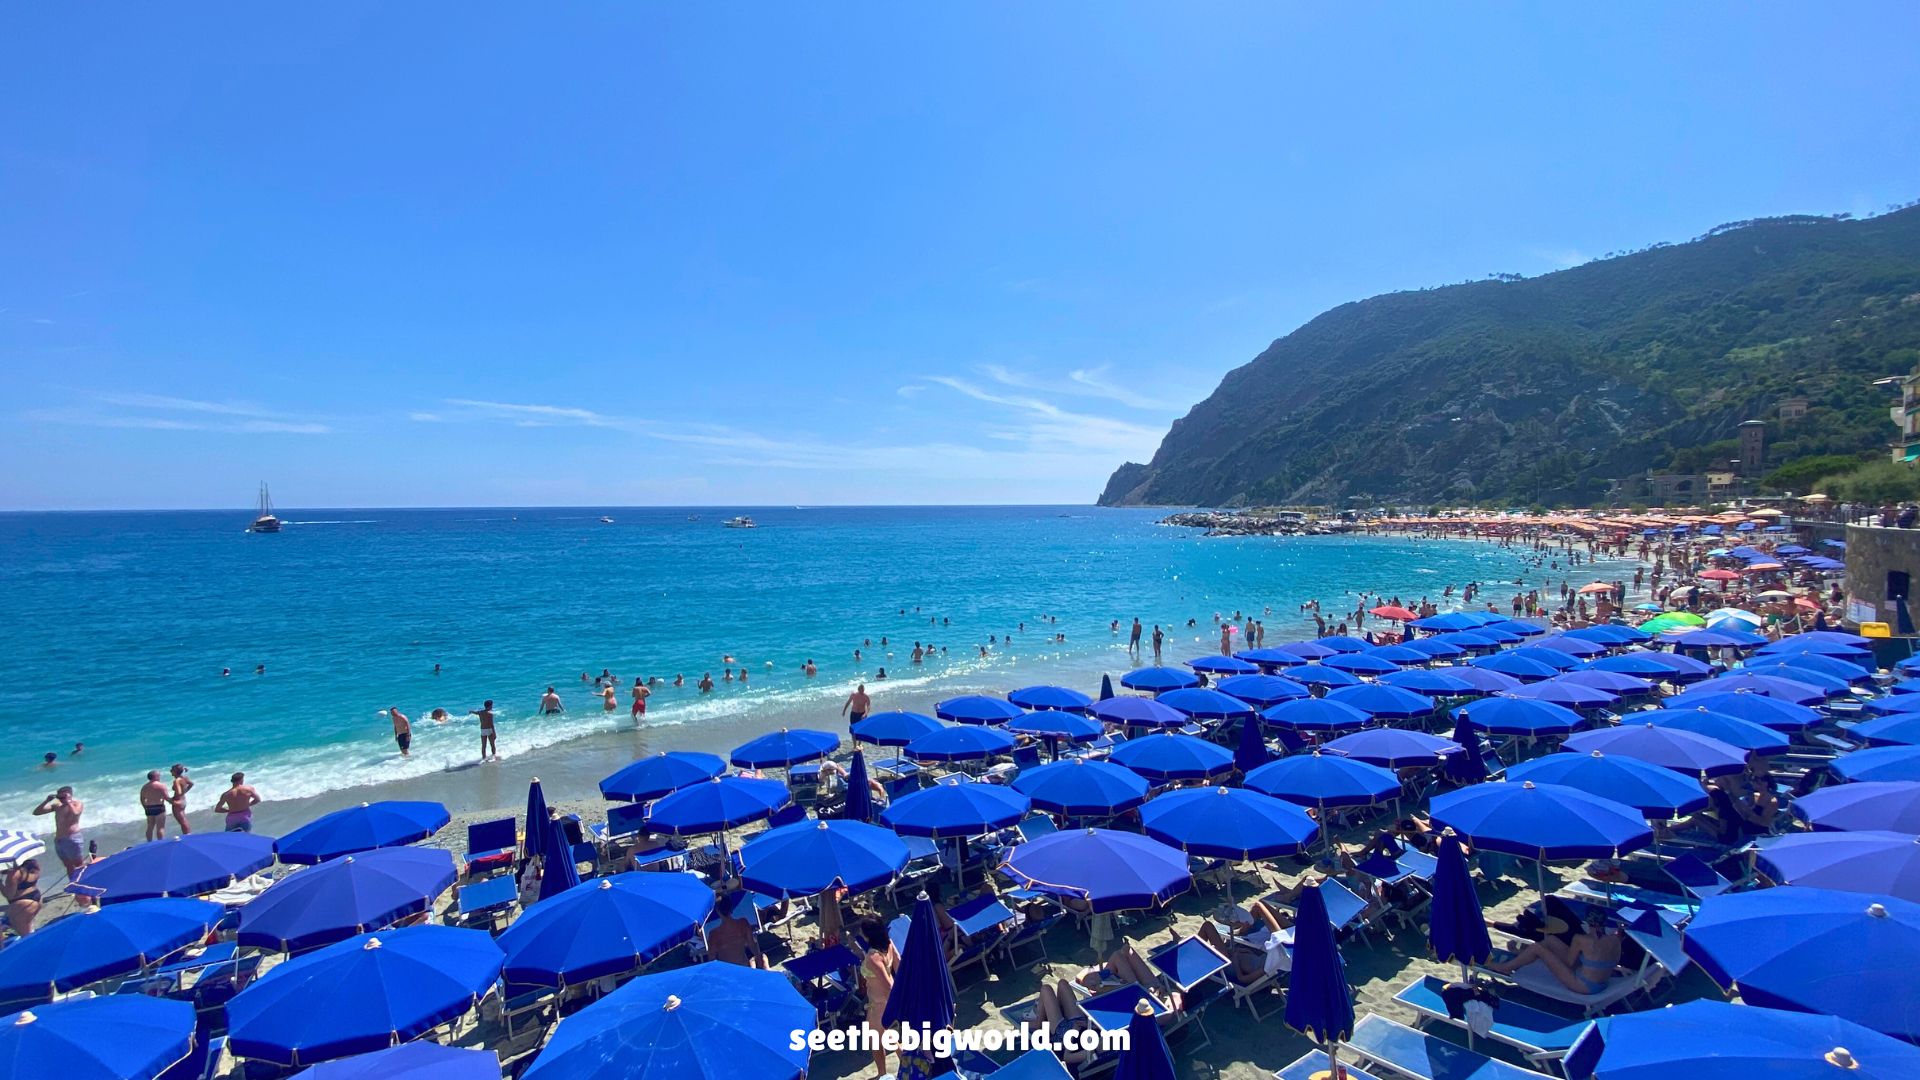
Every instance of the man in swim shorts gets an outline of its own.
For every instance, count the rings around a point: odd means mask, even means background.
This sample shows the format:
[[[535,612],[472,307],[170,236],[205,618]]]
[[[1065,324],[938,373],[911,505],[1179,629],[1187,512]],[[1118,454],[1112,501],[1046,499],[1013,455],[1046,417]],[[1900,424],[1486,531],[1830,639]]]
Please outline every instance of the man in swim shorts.
[[[388,713],[392,723],[394,739],[399,748],[403,758],[410,756],[411,730],[409,719],[399,710],[394,707],[389,707]]]
[[[848,716],[849,726],[856,725],[868,715],[871,707],[871,700],[864,683],[860,683],[842,706],[842,712]]]
[[[554,687],[548,686],[540,702],[539,712],[543,715],[554,715],[564,712],[564,706]]]
[[[70,881],[86,864],[86,844],[81,825],[84,802],[74,797],[72,786],[63,786],[47,798],[32,812],[37,816],[52,814],[55,819],[55,852],[65,868]]]
[[[647,700],[651,693],[646,679],[636,679],[631,690],[632,703],[630,712],[630,716],[637,720],[645,715]]]
[[[262,801],[254,788],[246,784],[244,772],[237,772],[231,775],[230,787],[219,797],[214,807],[215,811],[224,814],[224,829],[228,832],[251,833],[253,828],[252,809]]]
[[[139,799],[145,818],[145,839],[150,841],[164,839],[166,815],[170,794],[159,770],[150,770],[139,792]]]
[[[480,709],[471,710],[470,714],[476,716],[479,720],[481,741],[481,762],[498,757],[495,723],[494,702],[490,699],[485,701]]]

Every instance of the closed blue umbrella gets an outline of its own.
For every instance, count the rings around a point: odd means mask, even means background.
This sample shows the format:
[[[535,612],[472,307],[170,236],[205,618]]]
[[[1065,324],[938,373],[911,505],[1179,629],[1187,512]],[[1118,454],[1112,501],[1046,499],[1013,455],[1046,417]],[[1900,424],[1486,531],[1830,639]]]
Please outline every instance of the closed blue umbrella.
[[[733,749],[729,759],[736,768],[757,769],[784,767],[825,758],[839,747],[839,738],[831,732],[809,729],[783,729],[756,738]]]
[[[1323,749],[1330,754],[1342,754],[1350,758],[1392,769],[1437,765],[1443,755],[1459,751],[1461,747],[1451,740],[1419,731],[1390,728],[1374,728],[1345,735],[1324,744]]]
[[[1214,688],[1220,693],[1231,696],[1255,707],[1264,708],[1283,702],[1307,697],[1309,692],[1301,684],[1279,676],[1263,675],[1230,676],[1219,681]]]
[[[1257,664],[1230,656],[1215,655],[1190,659],[1187,663],[1192,670],[1217,675],[1257,674],[1260,669]]]
[[[1023,715],[1025,710],[1008,701],[982,695],[963,695],[938,702],[935,707],[935,715],[941,719],[956,723],[979,724],[1001,724]]]
[[[904,746],[913,739],[941,729],[940,721],[923,714],[896,710],[872,714],[851,727],[851,734],[856,741],[886,746]]]
[[[296,1074],[293,1080],[499,1080],[501,1067],[498,1055],[494,1051],[457,1048],[429,1042],[415,1042],[321,1064]]]
[[[1143,668],[1128,672],[1121,677],[1121,685],[1126,688],[1143,692],[1156,693],[1198,686],[1198,679],[1190,672],[1171,667],[1157,666]]]
[[[1171,790],[1152,799],[1141,808],[1142,824],[1148,836],[1199,857],[1247,860],[1276,858],[1300,853],[1313,843],[1320,830],[1308,813],[1296,805],[1258,792],[1238,788],[1214,787]]]
[[[1012,781],[1014,789],[1028,796],[1035,807],[1073,817],[1103,817],[1122,812],[1145,801],[1149,786],[1146,780],[1130,770],[1107,762],[1077,758],[1024,770]]]
[[[1126,741],[1113,748],[1109,756],[1111,761],[1156,782],[1190,779],[1204,779],[1226,774],[1234,768],[1233,755],[1220,745],[1188,735],[1154,732]]]
[[[61,1001],[0,1017],[0,1071],[11,1077],[56,1077],[62,1080],[152,1080],[189,1056],[195,1041],[195,1012],[191,1003],[140,995],[116,995],[107,997]]]
[[[1607,651],[1607,645],[1568,634],[1542,637],[1532,643],[1531,647],[1551,649],[1562,652],[1581,659],[1588,659],[1604,655]]]
[[[1097,720],[1122,726],[1180,727],[1188,723],[1187,715],[1155,699],[1140,697],[1117,697],[1111,700],[1095,703],[1088,712]]]
[[[534,777],[529,784],[525,817],[526,823],[522,845],[523,859],[530,860],[543,853],[550,832],[544,825],[551,819],[540,778]]]
[[[1064,687],[1048,685],[1036,685],[1015,690],[1006,695],[1010,702],[1023,708],[1035,710],[1053,709],[1079,712],[1084,711],[1093,703],[1093,699],[1083,693]]]
[[[1903,713],[1883,716],[1857,724],[1849,731],[1853,736],[1864,740],[1871,746],[1885,746],[1920,745],[1920,713]]]
[[[1135,834],[1103,829],[1065,830],[1011,848],[1001,870],[1026,887],[1055,895],[1086,900],[1094,913],[1153,907],[1189,889],[1192,883],[1186,855],[1158,841]]]
[[[1359,686],[1337,688],[1328,692],[1326,699],[1350,706],[1378,719],[1409,719],[1431,716],[1436,707],[1432,700],[1422,695],[1388,685],[1370,684]]]
[[[561,1022],[526,1073],[523,1080],[629,1080],[639,1077],[703,1080],[799,1080],[805,1075],[810,1051],[790,1047],[791,1032],[812,1030],[818,1021],[815,1010],[783,973],[713,961],[693,966],[643,975]]]
[[[229,1049],[236,1056],[298,1066],[380,1048],[418,1036],[474,1007],[498,979],[503,961],[501,950],[484,931],[422,925],[346,939],[273,967],[228,1003]]]
[[[85,867],[74,881],[83,893],[109,903],[168,896],[196,896],[217,890],[273,864],[274,838],[242,833],[197,833],[127,848]]]
[[[1801,680],[1737,671],[1710,680],[1710,685],[1723,692],[1745,690],[1803,705],[1816,705],[1826,701],[1828,692]]]
[[[1402,790],[1397,776],[1387,769],[1352,758],[1315,751],[1310,754],[1290,756],[1261,766],[1245,777],[1244,786],[1300,805],[1317,807],[1324,813],[1325,808],[1370,805],[1396,796]]]
[[[1507,781],[1556,785],[1573,788],[1632,808],[1651,820],[1672,820],[1706,807],[1708,799],[1700,783],[1659,765],[1631,757],[1594,751],[1586,753],[1555,753],[1510,767]]]
[[[1564,706],[1549,701],[1514,697],[1504,693],[1484,699],[1469,706],[1456,707],[1451,713],[1456,719],[1469,715],[1474,728],[1492,733],[1529,737],[1537,737],[1567,734],[1584,723],[1579,714]]]
[[[986,759],[998,754],[1010,753],[1016,744],[1016,739],[1001,728],[980,726],[959,726],[943,728],[917,738],[904,747],[907,757],[923,761],[953,761]]]
[[[1335,688],[1361,685],[1362,681],[1359,677],[1317,661],[1312,663],[1289,669],[1283,677],[1310,687],[1316,685]]]
[[[676,751],[658,753],[631,763],[601,781],[599,785],[603,798],[612,801],[647,802],[686,786],[712,779],[725,771],[726,763],[717,755],[697,752]]]
[[[1913,977],[1920,964],[1920,903],[1795,885],[1744,892],[1730,892],[1706,898],[1688,925],[1683,948],[1720,987],[1737,991],[1745,1004],[1833,1015],[1908,1041],[1920,1038],[1920,1010],[1914,1009]]]
[[[1511,653],[1496,653],[1488,656],[1477,657],[1467,662],[1470,667],[1493,671],[1510,676],[1523,682],[1541,681],[1552,677],[1562,669]]]
[[[923,893],[917,899],[910,916],[908,933],[901,955],[900,964],[881,1019],[882,1025],[890,1030],[905,1026],[927,1033],[952,1027],[956,1013],[955,992],[933,902]]]
[[[1920,1075],[1920,1048],[1838,1017],[1700,999],[1662,1008],[1599,1018],[1590,1037],[1604,1046],[1593,1066],[1593,1080],[1757,1080],[1831,1080],[1838,1075],[1854,1080],[1894,1080]]]
[[[1433,892],[1429,909],[1429,939],[1439,962],[1459,962],[1464,980],[1470,966],[1484,963],[1491,954],[1491,939],[1459,839],[1449,832],[1439,837],[1437,865],[1432,880]]]
[[[1649,844],[1653,838],[1644,818],[1631,808],[1568,786],[1511,781],[1481,784],[1436,796],[1429,807],[1432,817],[1469,839],[1478,850],[1494,851],[1539,861],[1567,859],[1616,857]]]
[[[452,853],[444,849],[397,847],[344,856],[281,878],[240,909],[239,944],[281,951],[302,950],[387,926],[406,916],[429,909],[435,899],[453,884],[458,874]]]
[[[1352,994],[1321,890],[1312,887],[1301,892],[1295,920],[1291,970],[1284,1011],[1285,1022],[1321,1045],[1334,1065],[1334,1075],[1339,1075],[1338,1062],[1339,1043],[1351,1036],[1354,1025]]]
[[[546,826],[547,838],[542,842],[543,860],[536,902],[548,900],[580,884],[577,863],[559,820],[550,820]]]
[[[391,800],[367,803],[329,813],[281,837],[275,846],[280,861],[298,864],[314,864],[346,854],[408,844],[431,836],[451,821],[446,807],[438,802]]]
[[[1115,696],[1113,688],[1110,674],[1103,673],[1101,677],[1100,691],[1098,696],[1102,700],[1110,699]]]
[[[743,884],[761,894],[783,897],[816,895],[829,889],[844,888],[851,894],[886,885],[907,864],[909,853],[905,843],[891,830],[862,822],[843,820],[805,820],[770,830],[748,841],[740,851]]]
[[[682,872],[628,872],[590,880],[529,908],[497,938],[504,955],[503,977],[510,983],[563,987],[634,970],[696,936],[714,906],[713,890],[697,876]]]
[[[1322,731],[1357,730],[1371,722],[1370,715],[1351,706],[1322,698],[1309,698],[1286,702],[1263,711],[1260,718],[1268,724],[1293,730]]]
[[[1852,831],[1807,833],[1763,838],[1758,841],[1759,860],[1776,883],[1888,896],[1920,903],[1920,836],[1884,831]]]
[[[1611,692],[1583,684],[1562,682],[1560,675],[1505,692],[1506,696],[1526,700],[1544,701],[1570,709],[1598,709],[1617,704],[1618,697]]]
[[[1666,708],[1700,708],[1761,724],[1777,731],[1797,732],[1824,722],[1822,714],[1809,707],[1750,692],[1730,693],[1715,692],[1709,684],[1666,699]]]
[[[1476,692],[1485,695],[1518,688],[1526,684],[1519,679],[1504,673],[1484,668],[1461,665],[1446,669],[1445,674],[1469,684]]]
[[[1696,682],[1708,678],[1713,671],[1709,666],[1693,658],[1674,654],[1643,650],[1638,650],[1588,661],[1584,666],[1585,670],[1609,671],[1662,682]]]
[[[1243,775],[1271,760],[1272,754],[1265,740],[1262,726],[1258,719],[1249,718],[1241,722],[1239,739],[1233,756],[1233,768]]]
[[[1565,750],[1578,753],[1598,752],[1636,758],[1693,776],[1718,776],[1740,771],[1744,768],[1745,754],[1737,748],[1715,739],[1687,731],[1640,723],[1577,733],[1568,737],[1561,746]]]
[[[960,784],[940,784],[900,797],[880,814],[880,822],[901,835],[920,836],[935,839],[978,836],[1017,823],[1030,809],[1031,800],[1019,792],[998,784],[964,783]]]
[[[846,819],[862,822],[870,821],[874,813],[874,804],[869,772],[864,752],[856,747],[852,755],[846,779],[846,791],[840,816]]]
[[[1651,694],[1654,688],[1651,682],[1645,679],[1625,674],[1597,669],[1580,669],[1555,677],[1554,682],[1575,684],[1595,688],[1623,698]]]
[[[1395,672],[1381,676],[1380,683],[1401,689],[1430,696],[1462,696],[1477,695],[1480,691],[1471,683],[1447,671],[1424,669],[1410,669]]]
[[[766,818],[790,801],[789,791],[780,781],[727,776],[678,790],[652,805],[647,822],[651,829],[672,835],[693,835],[718,832]]]
[[[1376,676],[1399,670],[1401,666],[1389,660],[1376,657],[1370,653],[1356,653],[1330,657],[1320,662],[1324,666],[1363,676]]]
[[[1442,762],[1444,775],[1458,783],[1476,783],[1486,779],[1489,775],[1486,759],[1486,753],[1477,730],[1469,717],[1464,711],[1457,716],[1451,738],[1461,748],[1456,752],[1446,754]]]
[[[1631,722],[1651,724],[1657,727],[1688,731],[1715,739],[1746,752],[1768,755],[1786,752],[1790,744],[1786,736],[1762,725],[1698,707],[1653,710],[1631,714]]]
[[[1164,705],[1195,719],[1230,719],[1253,715],[1256,710],[1253,706],[1235,696],[1212,689],[1191,688],[1163,693],[1157,699],[1159,704]]]
[[[96,981],[135,972],[200,939],[223,917],[224,907],[213,902],[183,898],[155,898],[102,907],[87,908],[48,923],[0,950],[0,1001],[12,1006],[51,1000],[57,994],[83,987]]]
[[[1920,781],[1891,781],[1887,782],[1866,782],[1831,785],[1793,799],[1793,812],[1818,830],[1885,830],[1920,835]]]
[[[1173,1080],[1175,1073],[1172,1055],[1154,1013],[1154,1006],[1144,997],[1136,1005],[1127,1027],[1128,1041],[1115,1066],[1115,1080]]]

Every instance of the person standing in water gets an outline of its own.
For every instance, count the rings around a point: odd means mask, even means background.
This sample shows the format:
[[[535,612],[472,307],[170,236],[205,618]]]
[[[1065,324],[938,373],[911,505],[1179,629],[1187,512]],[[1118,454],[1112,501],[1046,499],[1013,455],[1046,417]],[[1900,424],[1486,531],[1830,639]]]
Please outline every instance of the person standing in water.
[[[187,776],[188,768],[182,764],[174,764],[171,768],[171,813],[179,828],[181,835],[189,835],[191,831],[186,815],[186,796],[194,786],[194,781]]]
[[[253,787],[245,783],[245,773],[237,772],[230,777],[230,787],[221,794],[214,807],[215,811],[224,814],[224,830],[228,832],[251,833],[253,828],[252,809],[261,802],[261,798]]]
[[[495,722],[494,702],[490,699],[485,701],[480,709],[471,710],[470,714],[479,718],[481,744],[481,761],[485,762],[492,758],[497,759],[498,755]]]
[[[617,687],[610,683],[602,689],[603,703],[603,712],[611,713],[617,710]]]
[[[564,712],[564,706],[554,687],[548,686],[540,701],[539,712],[543,715],[556,715]]]
[[[164,839],[166,813],[169,796],[168,788],[162,780],[162,774],[157,770],[150,770],[139,792],[138,797],[145,819],[145,840],[150,841]]]
[[[871,708],[871,700],[863,681],[858,685],[843,705],[841,712],[847,715],[850,727],[858,723],[867,716]]]
[[[410,756],[411,732],[410,721],[401,711],[391,706],[387,711],[393,727],[393,736],[403,758]]]
[[[630,712],[630,716],[636,721],[643,717],[646,711],[647,700],[651,693],[650,689],[643,678],[636,678],[631,691],[632,702]]]

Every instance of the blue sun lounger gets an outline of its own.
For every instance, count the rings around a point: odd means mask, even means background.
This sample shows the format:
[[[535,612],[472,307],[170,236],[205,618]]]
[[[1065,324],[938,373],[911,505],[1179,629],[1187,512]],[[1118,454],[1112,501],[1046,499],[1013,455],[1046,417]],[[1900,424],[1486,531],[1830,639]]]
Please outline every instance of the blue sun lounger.
[[[1273,1074],[1276,1080],[1311,1080],[1318,1075],[1325,1075],[1330,1069],[1331,1062],[1324,1051],[1315,1049],[1302,1056]],[[1351,1064],[1346,1064],[1345,1070],[1349,1080],[1378,1080],[1375,1076]]]
[[[1363,1060],[1380,1069],[1415,1080],[1538,1080],[1547,1075],[1494,1059],[1455,1043],[1401,1024],[1376,1014],[1368,1014],[1359,1021],[1345,1046]]]
[[[1544,1065],[1565,1055],[1590,1024],[1584,1020],[1572,1020],[1539,1010],[1511,1000],[1501,999],[1493,1010],[1492,1027],[1486,1038],[1515,1050],[1537,1065]],[[1424,1021],[1434,1021],[1467,1030],[1465,1022],[1451,1018],[1441,992],[1447,980],[1429,976],[1411,983],[1395,995],[1395,999],[1410,1008]],[[1473,1045],[1473,1035],[1468,1035],[1469,1048]]]

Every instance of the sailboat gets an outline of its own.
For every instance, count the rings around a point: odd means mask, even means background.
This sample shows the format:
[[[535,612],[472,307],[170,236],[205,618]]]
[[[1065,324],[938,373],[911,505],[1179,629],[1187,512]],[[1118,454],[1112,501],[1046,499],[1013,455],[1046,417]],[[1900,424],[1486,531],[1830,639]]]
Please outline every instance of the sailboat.
[[[246,531],[254,533],[276,533],[282,530],[282,522],[273,514],[268,485],[262,481],[259,492],[259,515]]]

